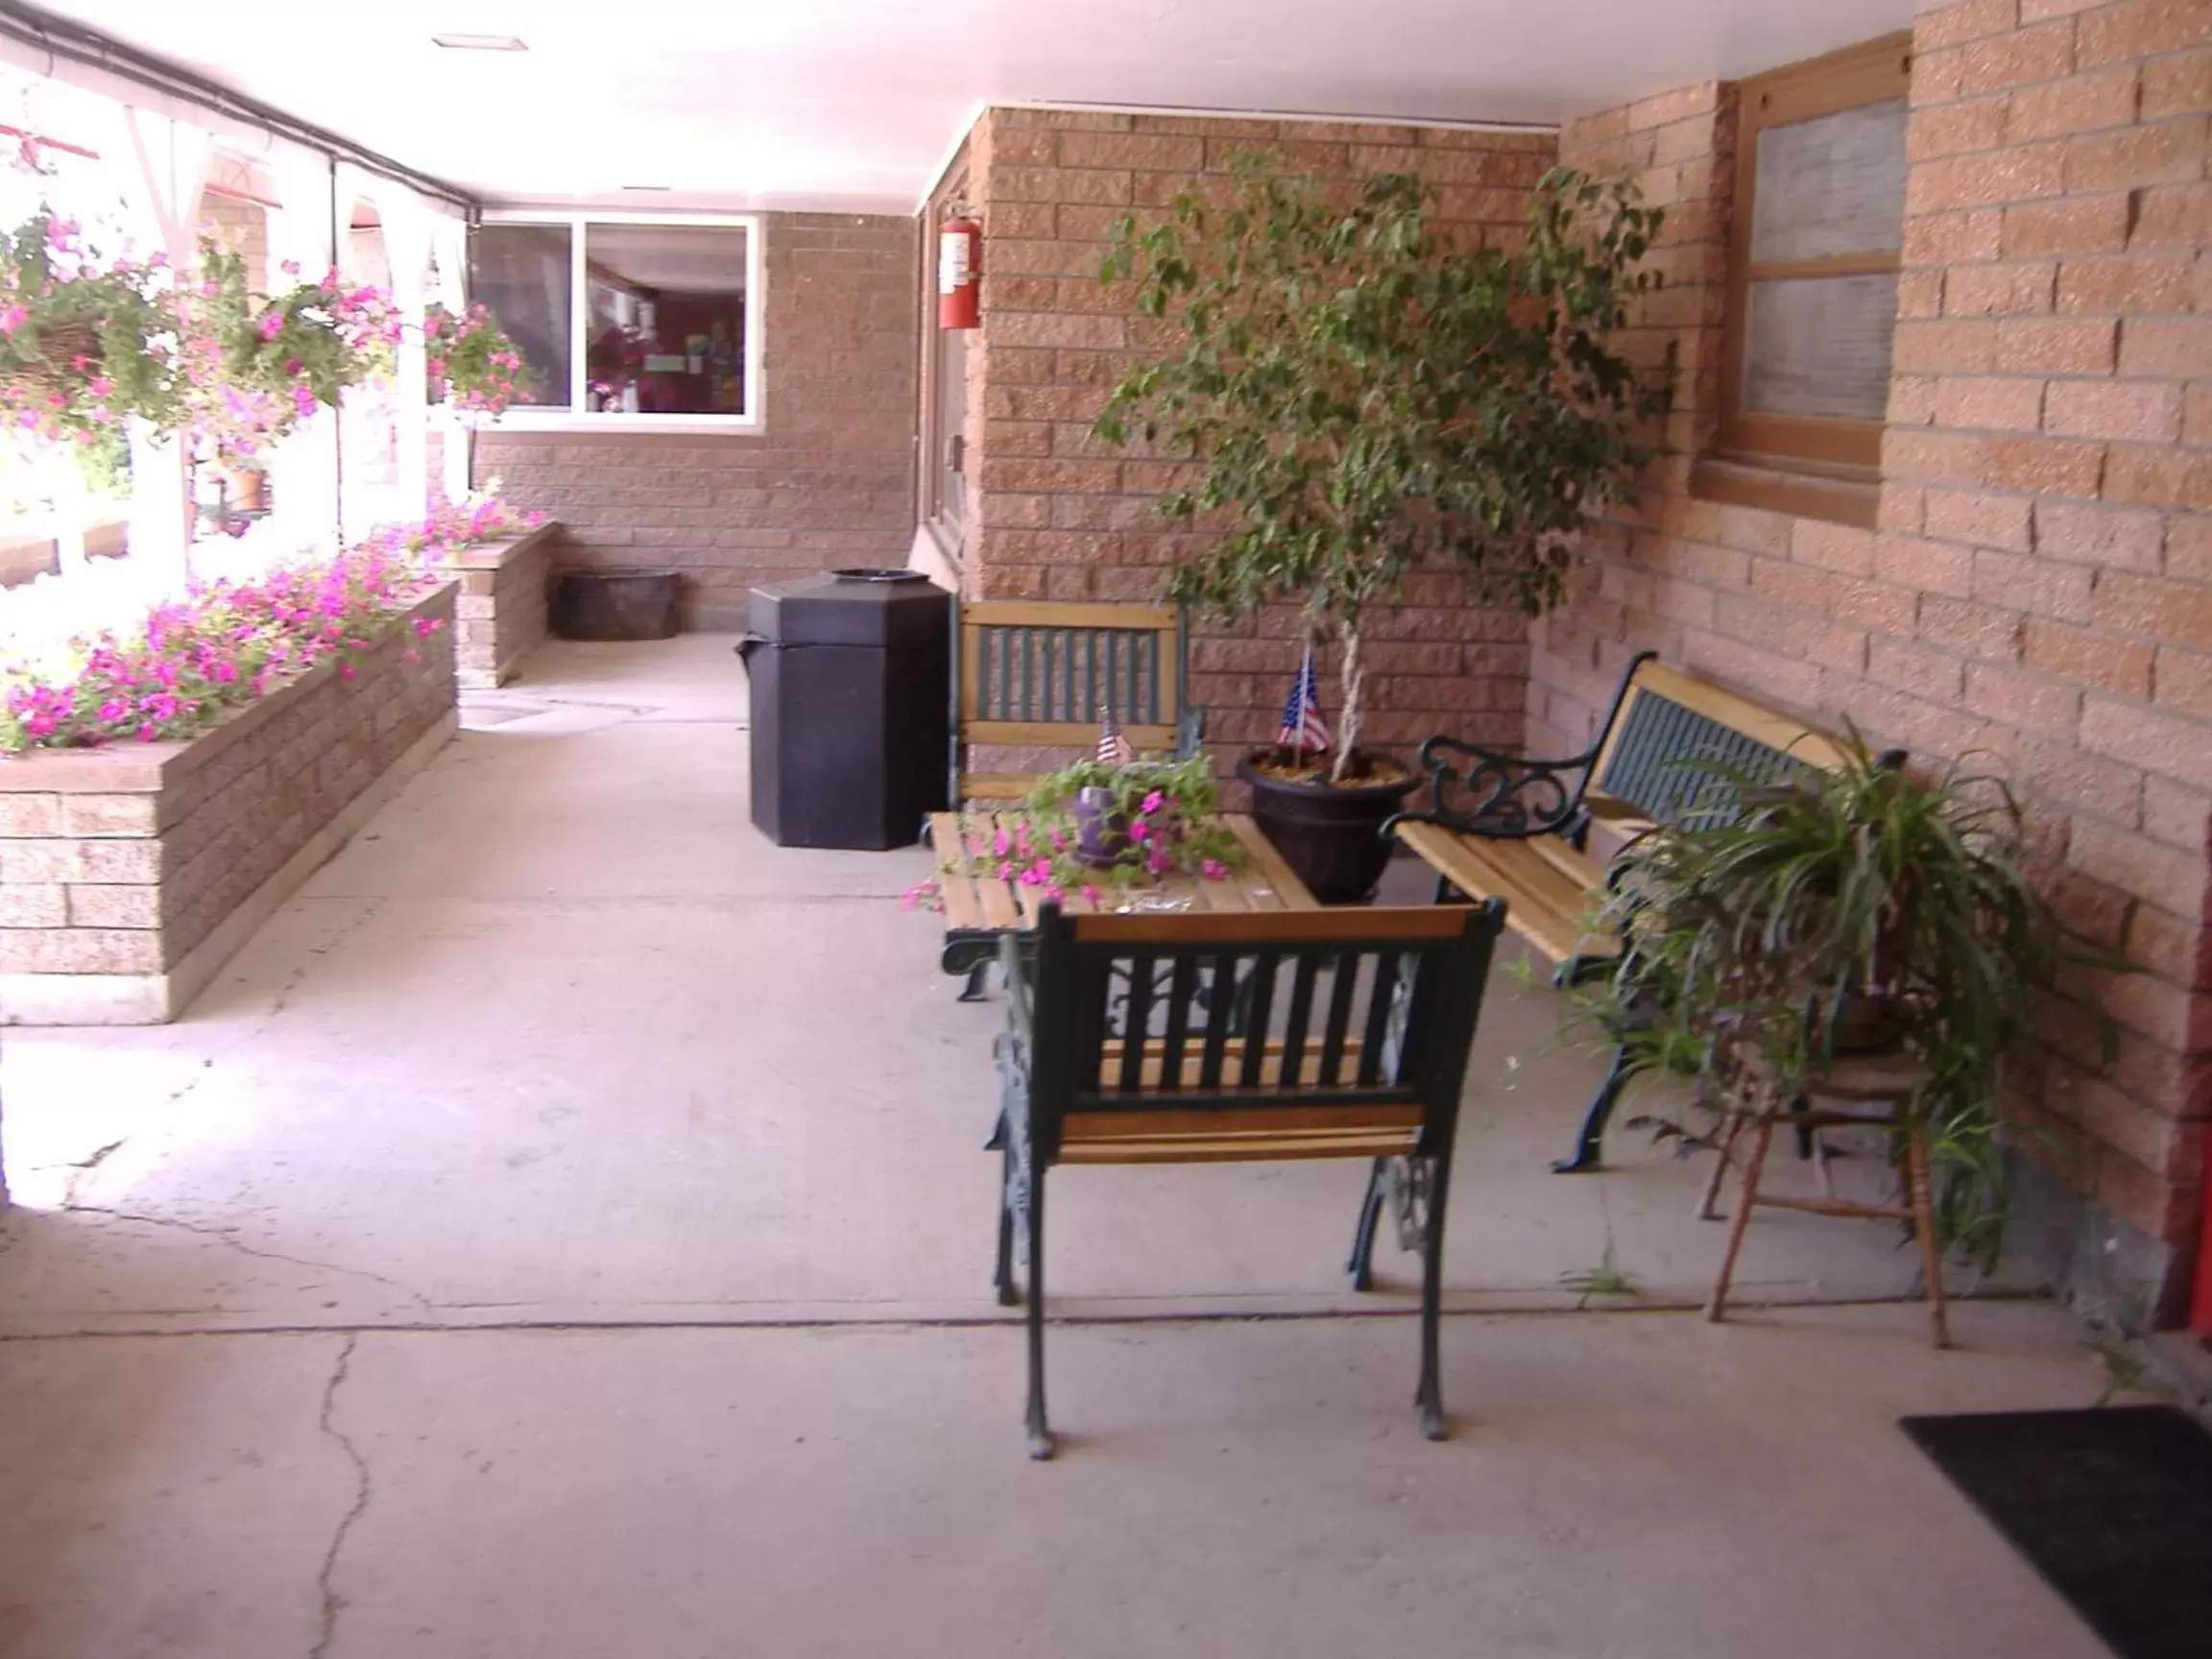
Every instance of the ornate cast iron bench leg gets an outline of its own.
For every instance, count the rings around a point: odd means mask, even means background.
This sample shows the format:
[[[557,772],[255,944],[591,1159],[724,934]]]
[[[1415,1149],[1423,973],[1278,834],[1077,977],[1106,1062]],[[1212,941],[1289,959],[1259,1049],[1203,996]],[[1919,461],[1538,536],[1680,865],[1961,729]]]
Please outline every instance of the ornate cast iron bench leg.
[[[1046,1418],[1044,1361],[1045,1266],[1043,1168],[1032,1166],[1027,1186],[1028,1207],[1028,1273],[1026,1316],[1027,1397],[1025,1419],[1029,1456],[1037,1460],[1049,1460],[1057,1448]]]
[[[1449,1432],[1440,1388],[1439,1323],[1445,1211],[1449,1173],[1449,1152],[1443,1158],[1427,1160],[1427,1199],[1414,1222],[1419,1228],[1423,1263],[1421,1313],[1421,1366],[1416,1400],[1421,1433],[1432,1442],[1447,1439]]]
[[[984,934],[956,934],[948,938],[941,951],[941,969],[950,975],[966,975],[966,982],[955,999],[966,1002],[981,1001],[986,987],[989,969],[998,957],[998,948],[995,936]]]
[[[1388,1191],[1388,1159],[1377,1158],[1373,1162],[1369,1182],[1361,1202],[1351,1252],[1346,1264],[1351,1288],[1358,1293],[1373,1289],[1371,1263],[1375,1238]]]
[[[994,1287],[998,1302],[1002,1308],[1020,1305],[1022,1293],[1014,1279],[1014,1251],[1016,1227],[1017,1167],[1012,1139],[1001,1131],[1002,1166]]]
[[[1582,1120],[1572,1156],[1550,1165],[1553,1173],[1586,1172],[1600,1167],[1601,1140],[1623,1091],[1642,1068],[1624,1045],[1616,1047],[1607,1074],[1601,1082]]]

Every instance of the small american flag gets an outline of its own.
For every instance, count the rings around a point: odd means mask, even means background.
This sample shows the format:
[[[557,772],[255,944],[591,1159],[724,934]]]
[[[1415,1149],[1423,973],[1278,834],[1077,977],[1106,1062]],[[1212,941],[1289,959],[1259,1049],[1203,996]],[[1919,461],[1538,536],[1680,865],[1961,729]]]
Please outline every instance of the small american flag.
[[[1102,763],[1115,766],[1128,765],[1134,758],[1134,750],[1122,733],[1113,707],[1109,704],[1102,708],[1100,713],[1100,733],[1096,749],[1096,758]]]
[[[1300,751],[1326,751],[1330,745],[1330,734],[1318,712],[1318,688],[1312,654],[1310,646],[1300,670],[1294,678],[1276,740],[1278,745]]]

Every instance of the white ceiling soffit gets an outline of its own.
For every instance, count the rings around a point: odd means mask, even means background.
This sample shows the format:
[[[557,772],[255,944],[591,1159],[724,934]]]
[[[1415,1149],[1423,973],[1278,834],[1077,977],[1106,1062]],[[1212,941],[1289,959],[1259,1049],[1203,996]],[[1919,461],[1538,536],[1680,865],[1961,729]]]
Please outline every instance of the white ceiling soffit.
[[[493,201],[658,207],[910,211],[979,103],[1063,103],[1479,122],[1548,123],[1691,82],[1745,75],[1909,26],[1913,0],[381,0],[366,26],[324,27],[291,0],[46,0],[65,15]],[[433,45],[433,35],[519,36],[527,52],[453,51]]]

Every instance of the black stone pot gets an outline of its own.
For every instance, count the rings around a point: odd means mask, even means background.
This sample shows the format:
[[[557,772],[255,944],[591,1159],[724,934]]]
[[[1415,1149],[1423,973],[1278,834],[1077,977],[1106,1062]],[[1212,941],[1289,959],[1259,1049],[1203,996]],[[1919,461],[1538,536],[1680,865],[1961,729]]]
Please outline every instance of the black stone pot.
[[[623,571],[565,571],[556,576],[550,602],[550,620],[553,631],[563,638],[587,641],[632,641],[672,638],[679,631],[679,576],[674,570],[627,570]]]
[[[1325,782],[1287,782],[1257,771],[1255,761],[1274,760],[1283,752],[1265,748],[1246,755],[1237,772],[1253,789],[1253,816],[1262,830],[1317,900],[1325,903],[1358,903],[1373,896],[1392,851],[1380,832],[1382,824],[1396,811],[1420,780],[1410,775],[1386,782],[1339,786]]]

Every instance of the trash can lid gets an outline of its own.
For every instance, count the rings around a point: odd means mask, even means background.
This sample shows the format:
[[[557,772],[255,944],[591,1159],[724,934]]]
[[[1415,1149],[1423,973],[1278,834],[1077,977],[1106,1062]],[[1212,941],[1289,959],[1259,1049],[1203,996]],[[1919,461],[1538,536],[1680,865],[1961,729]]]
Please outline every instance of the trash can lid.
[[[854,568],[830,572],[753,589],[748,609],[750,632],[779,644],[849,644],[889,646],[945,640],[950,636],[950,595],[919,571]]]

